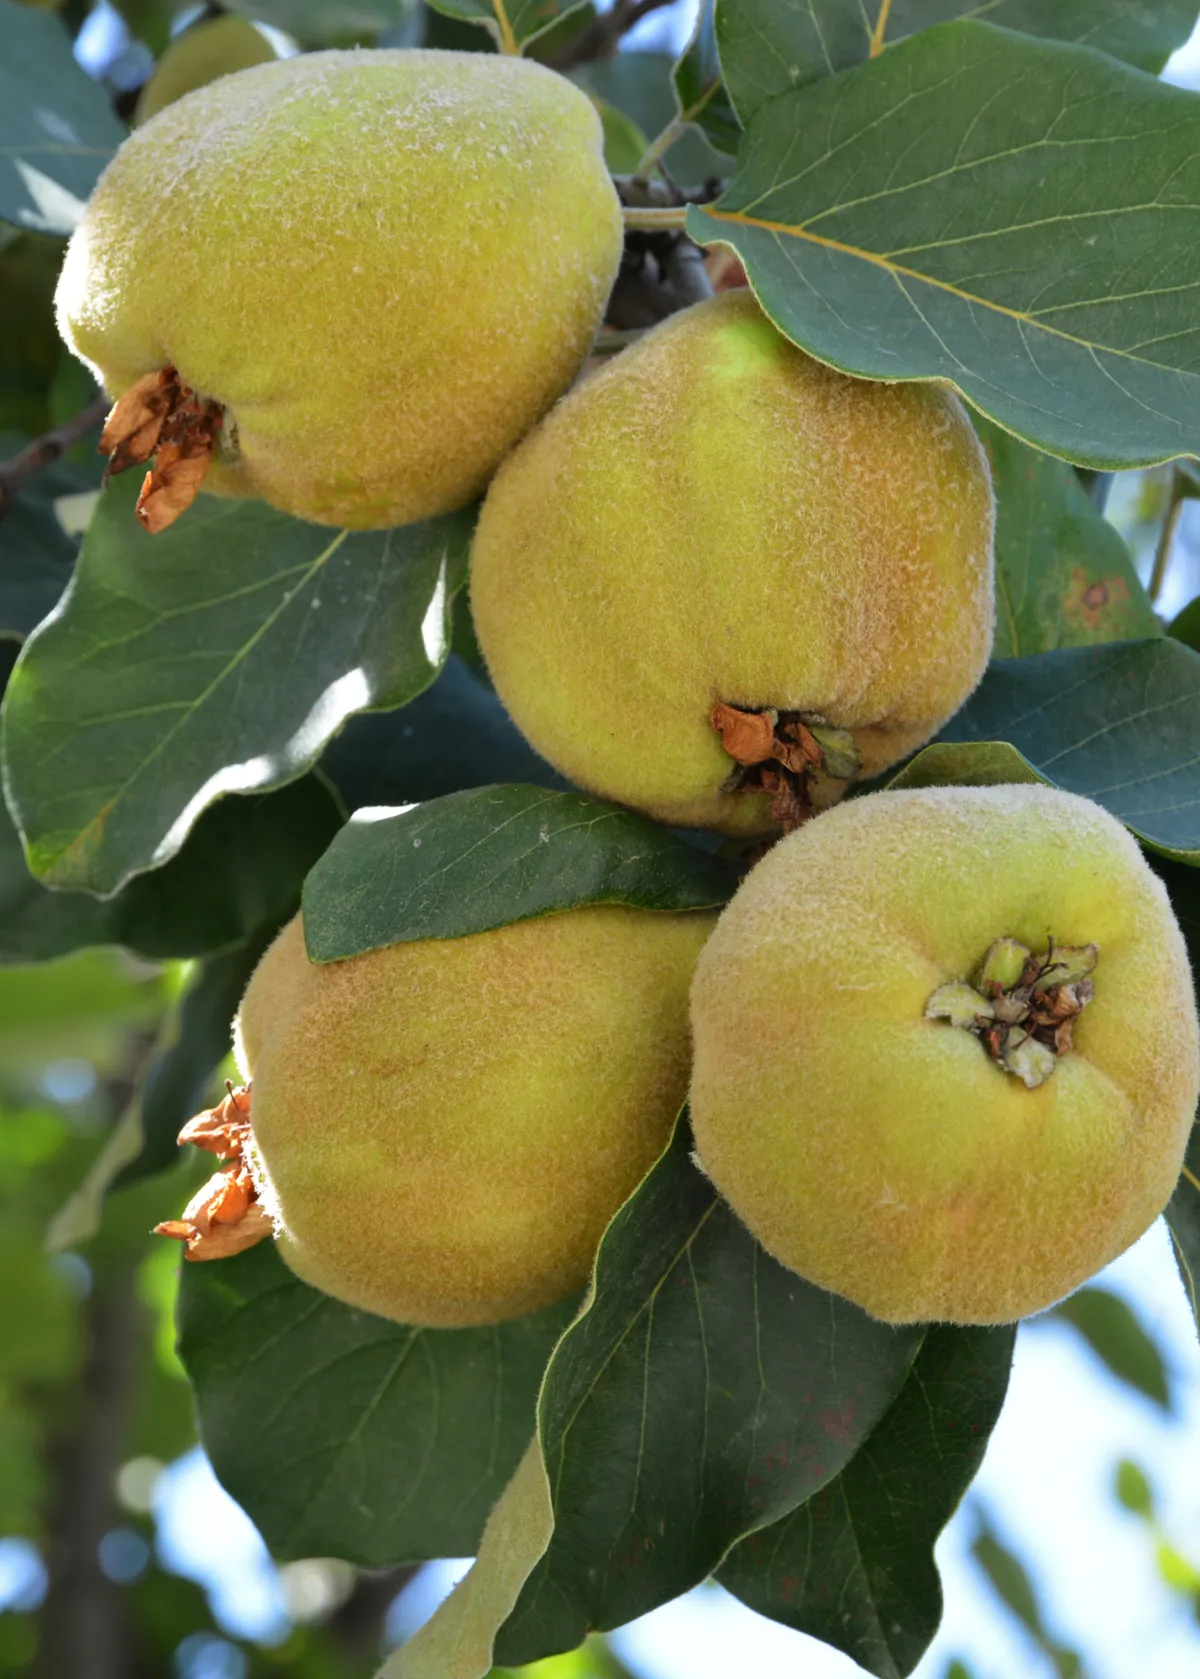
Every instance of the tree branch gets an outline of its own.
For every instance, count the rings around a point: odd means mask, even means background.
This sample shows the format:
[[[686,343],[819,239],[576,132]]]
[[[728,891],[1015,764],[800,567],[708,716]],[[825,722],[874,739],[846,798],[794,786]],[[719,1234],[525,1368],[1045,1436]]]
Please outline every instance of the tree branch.
[[[563,71],[589,61],[611,57],[616,50],[620,39],[648,15],[671,4],[675,0],[617,0],[611,11],[597,17],[591,24],[548,61],[552,68]]]
[[[35,440],[19,453],[0,465],[0,519],[5,515],[28,480],[53,463],[103,421],[112,405],[107,396],[101,391],[87,406],[57,427]]]

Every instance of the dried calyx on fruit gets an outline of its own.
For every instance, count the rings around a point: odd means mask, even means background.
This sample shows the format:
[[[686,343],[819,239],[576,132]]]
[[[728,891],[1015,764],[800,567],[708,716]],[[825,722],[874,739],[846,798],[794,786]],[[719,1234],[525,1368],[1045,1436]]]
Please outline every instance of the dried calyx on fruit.
[[[953,982],[940,986],[930,998],[925,1013],[927,1019],[942,1019],[977,1036],[993,1060],[1033,1090],[1053,1074],[1059,1058],[1072,1050],[1074,1022],[1096,993],[1092,975],[1098,962],[1098,946],[1056,947],[1051,938],[1046,953],[1038,955],[1011,936],[993,943],[972,984]]]
[[[710,713],[710,721],[721,737],[724,748],[736,765],[723,791],[766,794],[773,820],[785,834],[793,831],[816,814],[816,792],[819,782],[848,783],[861,769],[861,758],[851,730],[838,728],[811,714],[775,710],[751,711],[719,702]]]
[[[166,528],[192,503],[202,484],[214,452],[225,414],[221,405],[197,395],[184,384],[173,366],[141,377],[115,404],[108,416],[97,447],[108,459],[103,479],[154,459],[153,469],[147,471],[136,507],[137,518],[152,535]]]
[[[195,1261],[225,1258],[242,1251],[274,1233],[274,1222],[260,1201],[249,1161],[251,1087],[236,1088],[227,1080],[227,1095],[216,1107],[192,1117],[178,1134],[179,1145],[190,1144],[218,1157],[222,1166],[190,1200],[181,1218],[159,1223],[153,1233],[186,1243],[185,1258]]]

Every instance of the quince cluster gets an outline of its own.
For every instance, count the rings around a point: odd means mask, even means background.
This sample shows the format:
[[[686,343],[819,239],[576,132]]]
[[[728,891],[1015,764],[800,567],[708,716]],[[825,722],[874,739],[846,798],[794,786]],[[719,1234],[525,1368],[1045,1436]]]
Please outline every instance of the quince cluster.
[[[569,80],[523,58],[424,51],[329,52],[270,61],[241,30],[237,74],[176,64],[100,182],[68,252],[57,296],[61,331],[115,399],[103,442],[114,469],[148,465],[138,515],[152,534],[182,516],[197,493],[257,497],[298,518],[360,531],[426,520],[484,497],[471,556],[470,610],[495,691],[535,749],[578,787],[679,828],[717,830],[749,867],[722,914],[591,905],[452,940],[407,942],[334,963],[311,962],[298,916],[261,959],[234,1026],[244,1087],[184,1132],[221,1163],[182,1217],[163,1226],[195,1259],[220,1258],[271,1234],[296,1274],[345,1302],[412,1324],[493,1324],[582,1288],[608,1221],[654,1162],[689,1097],[699,1163],[763,1246],[785,1266],[888,1321],[1007,1322],[1058,1300],[1143,1233],[1175,1187],[1200,1084],[1200,1042],[1188,956],[1163,887],[1124,828],[1095,804],[1045,786],[860,791],[934,735],[970,698],[992,651],[994,506],[987,460],[958,398],[937,384],[859,382],[813,360],[782,335],[745,288],[676,312],[598,367],[591,359],[623,256],[624,220],[593,103]]]

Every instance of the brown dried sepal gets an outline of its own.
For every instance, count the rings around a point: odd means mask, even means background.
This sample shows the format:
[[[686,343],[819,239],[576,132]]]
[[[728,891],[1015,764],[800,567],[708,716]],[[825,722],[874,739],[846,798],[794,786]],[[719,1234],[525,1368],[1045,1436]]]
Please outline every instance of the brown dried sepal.
[[[99,447],[109,458],[105,478],[153,459],[154,463],[143,482],[136,509],[139,521],[153,535],[167,528],[195,500],[211,461],[224,414],[221,404],[203,398],[183,384],[173,366],[140,378],[116,403],[103,427]]]
[[[185,1258],[196,1261],[219,1259],[241,1252],[274,1233],[273,1221],[259,1200],[247,1153],[250,1139],[250,1087],[237,1089],[227,1083],[227,1095],[218,1106],[189,1120],[178,1136],[181,1144],[189,1143],[221,1158],[225,1164],[197,1191],[179,1219],[166,1220],[155,1227],[154,1233],[186,1243]]]
[[[1021,1077],[1029,1088],[1037,1088],[1054,1069],[1053,1059],[1072,1052],[1074,1023],[1096,993],[1092,974],[1099,952],[1095,945],[1059,952],[1051,938],[1045,956],[1036,956],[1011,938],[995,942],[976,979],[980,1011],[969,1020],[964,1010],[952,1023],[978,1037],[992,1059],[1004,1069]],[[927,1008],[927,1018],[950,1018],[940,1000],[949,992],[971,991],[965,983],[952,982],[936,991]],[[1008,965],[1009,983],[988,976]],[[1025,959],[1014,984],[1012,978],[1023,954]]]
[[[818,775],[831,774],[826,752],[808,725],[818,726],[821,721],[796,712],[750,711],[718,701],[710,713],[710,722],[720,735],[724,749],[738,767],[728,784],[728,791],[765,793],[773,817],[786,835],[802,825],[814,815],[813,788]],[[838,737],[842,756],[858,760],[844,731],[830,731]],[[831,778],[845,780],[845,775]]]

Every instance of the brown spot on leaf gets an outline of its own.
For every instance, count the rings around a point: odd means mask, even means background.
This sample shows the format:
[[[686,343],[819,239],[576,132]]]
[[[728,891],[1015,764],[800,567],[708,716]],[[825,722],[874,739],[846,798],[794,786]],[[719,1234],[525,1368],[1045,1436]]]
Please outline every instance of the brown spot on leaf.
[[[1101,632],[1117,623],[1122,609],[1129,601],[1129,588],[1126,580],[1119,576],[1089,580],[1084,567],[1077,567],[1072,571],[1070,582],[1063,598],[1063,613],[1068,620],[1082,625],[1092,632]]]

